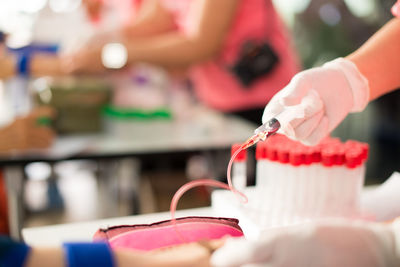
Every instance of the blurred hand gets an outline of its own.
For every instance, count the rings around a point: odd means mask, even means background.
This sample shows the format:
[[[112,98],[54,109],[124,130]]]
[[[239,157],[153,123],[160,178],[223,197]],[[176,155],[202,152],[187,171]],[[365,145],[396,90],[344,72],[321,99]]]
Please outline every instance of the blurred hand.
[[[387,225],[382,225],[339,221],[314,224],[307,224],[289,227],[272,229],[268,232],[258,241],[247,241],[243,238],[229,239],[224,246],[215,252],[210,260],[214,267],[237,267],[241,266],[252,267],[285,267],[289,266],[304,267],[373,267],[391,267],[400,266],[400,233],[395,231]]]
[[[295,140],[297,140],[307,145],[314,145],[318,143],[325,137],[346,117],[349,112],[358,111],[362,111],[368,103],[369,97],[369,89],[368,82],[365,78],[358,70],[355,64],[343,58],[340,58],[327,63],[321,67],[314,68],[301,72],[294,76],[290,83],[273,97],[266,107],[262,119],[263,123],[276,116],[281,124],[281,128],[280,132]]]
[[[221,239],[208,241],[203,241],[202,245],[198,242],[189,243],[166,248],[163,248],[147,252],[140,251],[136,251],[129,249],[116,249],[116,261],[118,266],[123,267],[139,266],[144,267],[210,267],[210,260],[211,250],[218,248],[225,242],[225,238]]]
[[[0,79],[7,79],[12,77],[15,73],[15,65],[16,59],[11,55],[10,55],[7,53],[4,45],[0,44]]]
[[[95,74],[104,73],[105,69],[102,63],[101,58],[102,45],[92,45],[86,44],[81,47],[78,51],[68,54],[63,55],[63,66],[67,73],[78,74]]]
[[[43,148],[48,148],[53,142],[55,135],[54,131],[50,127],[47,122],[55,117],[55,113],[54,110],[48,107],[41,107],[34,110],[28,115],[24,117],[18,118],[12,123],[4,128],[0,129],[0,152],[6,152],[14,150],[19,150]]]

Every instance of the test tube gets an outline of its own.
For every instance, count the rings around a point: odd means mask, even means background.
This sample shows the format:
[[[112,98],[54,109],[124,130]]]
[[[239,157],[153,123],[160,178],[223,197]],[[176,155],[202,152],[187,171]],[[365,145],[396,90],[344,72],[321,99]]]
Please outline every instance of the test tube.
[[[368,153],[368,146],[354,141],[346,146],[336,138],[327,138],[319,146],[308,147],[279,135],[275,135],[267,140],[264,147],[257,148],[256,154],[258,160],[257,187],[260,200],[265,199],[266,201],[259,201],[263,216],[263,223],[267,223],[271,226],[284,225],[315,218],[351,216],[358,212],[359,208],[358,200],[365,170],[364,162]]]
[[[255,183],[257,188],[262,188],[262,187],[269,182],[266,181],[270,178],[266,175],[267,163],[266,146],[265,142],[261,141],[257,143],[256,150],[256,162],[257,160],[256,167],[256,183]]]
[[[299,211],[304,204],[304,197],[302,183],[304,183],[307,174],[306,169],[305,160],[305,156],[304,151],[301,146],[296,145],[292,150],[289,156],[289,160],[292,170],[291,177],[291,181],[288,186],[289,188],[288,192],[289,192],[290,201],[288,209],[288,219],[290,223],[295,223],[297,215]]]
[[[320,193],[319,191],[319,185],[323,175],[323,168],[321,162],[321,150],[320,146],[316,146],[309,151],[311,160],[310,167],[310,172],[309,176],[304,180],[306,180],[305,185],[305,194],[307,199],[305,202],[306,205],[304,211],[307,216],[310,217],[316,216],[320,199],[318,197]]]
[[[243,192],[246,187],[247,183],[246,165],[247,155],[247,150],[242,150],[236,157],[234,160],[232,168],[232,183],[233,185],[238,191]],[[234,144],[232,147],[231,151],[231,155],[233,155],[237,150],[241,148],[241,144]]]

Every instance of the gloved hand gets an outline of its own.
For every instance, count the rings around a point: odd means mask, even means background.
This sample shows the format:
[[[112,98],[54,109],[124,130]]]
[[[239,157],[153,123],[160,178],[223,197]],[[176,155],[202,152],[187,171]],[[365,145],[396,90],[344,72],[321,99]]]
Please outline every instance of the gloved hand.
[[[331,222],[308,224],[272,229],[264,234],[258,241],[247,241],[243,238],[229,239],[223,247],[214,252],[211,259],[212,267],[262,267],[284,267],[288,266],[303,267],[389,267],[400,266],[400,237],[399,226],[393,226],[368,223],[338,221]]]
[[[342,121],[349,112],[363,111],[369,100],[369,87],[368,82],[364,76],[360,73],[355,64],[348,60],[343,58],[339,58],[325,64],[321,67],[314,68],[301,72],[294,76],[290,83],[273,97],[265,109],[262,119],[263,123],[274,117],[278,118],[281,124],[281,128],[280,132],[295,140],[300,141],[308,145],[315,145],[320,141]],[[322,101],[322,106],[317,103]]]

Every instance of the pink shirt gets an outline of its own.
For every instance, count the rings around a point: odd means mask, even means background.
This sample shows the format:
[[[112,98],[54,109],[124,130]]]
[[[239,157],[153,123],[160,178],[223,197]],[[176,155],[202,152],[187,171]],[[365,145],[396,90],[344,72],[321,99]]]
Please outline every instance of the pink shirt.
[[[220,54],[214,59],[195,66],[191,69],[190,74],[197,95],[201,101],[211,107],[224,111],[236,111],[264,107],[272,96],[289,82],[292,76],[299,71],[299,66],[286,29],[275,10],[270,0],[240,0],[239,6],[232,25],[225,38]],[[269,74],[256,80],[250,87],[243,87],[227,68],[233,65],[237,58],[244,42],[249,40],[260,41],[266,39],[278,55],[280,61]],[[190,35],[193,16],[189,10],[197,0],[163,0],[164,5],[174,14],[178,28]]]
[[[400,18],[400,0],[398,0],[393,6],[391,10],[393,15],[399,18]]]

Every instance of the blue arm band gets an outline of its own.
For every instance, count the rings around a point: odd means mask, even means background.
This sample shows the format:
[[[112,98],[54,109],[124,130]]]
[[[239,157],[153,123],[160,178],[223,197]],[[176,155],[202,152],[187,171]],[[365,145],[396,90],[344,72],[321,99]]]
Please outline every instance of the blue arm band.
[[[25,263],[26,258],[29,253],[30,249],[30,247],[24,244],[20,243],[19,244],[15,243],[10,246],[0,258],[0,266],[9,267],[23,267]]]
[[[30,54],[28,53],[19,53],[17,59],[17,74],[25,76],[29,76],[30,72]]]
[[[67,267],[84,267],[88,266],[105,267],[113,267],[114,263],[112,253],[107,243],[101,242],[97,242],[93,243],[64,243],[64,249],[67,261]]]

